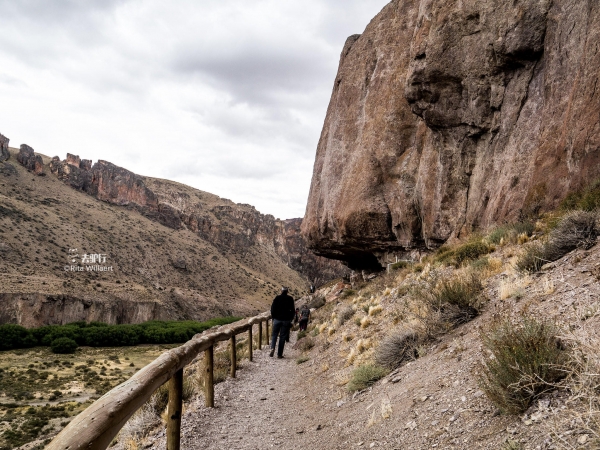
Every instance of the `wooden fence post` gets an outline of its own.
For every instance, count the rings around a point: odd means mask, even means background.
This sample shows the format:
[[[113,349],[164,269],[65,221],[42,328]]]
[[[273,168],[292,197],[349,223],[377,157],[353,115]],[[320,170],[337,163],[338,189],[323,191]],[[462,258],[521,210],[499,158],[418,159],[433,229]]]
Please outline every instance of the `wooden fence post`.
[[[230,352],[231,365],[230,370],[230,376],[233,378],[237,377],[236,376],[237,361],[236,342],[236,338],[235,334],[233,334],[230,339],[230,343],[231,347]]]
[[[263,341],[262,338],[263,334],[262,331],[263,327],[262,325],[262,321],[258,323],[258,349],[261,350],[262,348]]]
[[[183,383],[183,369],[179,369],[169,381],[168,417],[167,428],[167,450],[180,450],[180,436],[182,409]]]
[[[205,403],[207,407],[214,408],[214,388],[213,365],[213,360],[214,346],[210,346],[205,352],[205,364],[206,368],[205,379]]]
[[[249,361],[253,361],[253,342],[252,325],[251,325],[248,331],[249,340],[249,344],[248,348],[249,352]]]
[[[265,329],[266,327],[266,337],[267,345],[270,346],[269,331],[269,320],[267,319],[265,323],[266,324]]]

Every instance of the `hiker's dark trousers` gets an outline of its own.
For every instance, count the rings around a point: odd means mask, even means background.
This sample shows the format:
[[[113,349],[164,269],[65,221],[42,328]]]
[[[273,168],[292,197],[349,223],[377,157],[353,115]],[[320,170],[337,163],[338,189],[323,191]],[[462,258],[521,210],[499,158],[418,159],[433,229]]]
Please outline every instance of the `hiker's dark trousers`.
[[[282,321],[275,319],[273,321],[272,337],[271,344],[271,349],[275,349],[278,336],[279,338],[279,342],[277,352],[278,356],[283,356],[284,346],[287,338],[288,338],[291,325],[291,321]]]
[[[299,325],[300,331],[305,331],[307,329],[308,319],[302,319],[299,321]]]

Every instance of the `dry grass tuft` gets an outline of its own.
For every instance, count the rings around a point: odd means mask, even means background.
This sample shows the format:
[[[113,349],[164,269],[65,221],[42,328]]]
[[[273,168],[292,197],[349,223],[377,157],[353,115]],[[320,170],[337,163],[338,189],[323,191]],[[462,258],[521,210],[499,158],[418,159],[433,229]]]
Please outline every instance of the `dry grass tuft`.
[[[415,359],[417,356],[417,348],[422,340],[418,333],[412,330],[402,328],[393,332],[383,339],[376,352],[376,363],[381,366],[392,370],[396,368],[406,361]]]
[[[365,389],[371,386],[386,375],[387,371],[385,368],[372,364],[364,364],[353,370],[350,380],[347,386],[348,390],[352,392]]]
[[[370,320],[369,316],[364,316],[360,321],[360,327],[362,328],[366,328],[371,324],[371,320]]]
[[[375,305],[377,306],[370,306],[368,311],[368,315],[371,316],[375,316],[383,311],[383,308],[379,305]]]

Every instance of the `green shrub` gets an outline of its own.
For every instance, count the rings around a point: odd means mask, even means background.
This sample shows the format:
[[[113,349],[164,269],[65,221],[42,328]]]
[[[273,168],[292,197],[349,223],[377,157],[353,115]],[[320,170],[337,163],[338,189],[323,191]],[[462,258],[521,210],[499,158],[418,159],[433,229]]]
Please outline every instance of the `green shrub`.
[[[309,361],[310,358],[305,356],[303,356],[296,359],[296,362],[298,365],[303,363]]]
[[[600,209],[600,178],[586,188],[581,190],[578,192],[570,194],[564,199],[560,206],[564,210],[574,210],[578,209],[586,211],[592,211]]]
[[[568,359],[568,353],[557,337],[558,329],[555,323],[549,320],[538,320],[526,315],[516,320],[507,319],[494,325],[487,331],[482,331],[481,336],[484,347],[491,353],[484,356],[479,383],[481,388],[492,402],[504,413],[515,414],[525,411],[537,397],[555,388],[557,382],[564,378],[566,373],[564,369]]]
[[[366,389],[382,378],[388,373],[387,369],[377,365],[371,364],[366,364],[360,366],[353,370],[350,380],[347,387],[350,392]]]
[[[492,251],[492,249],[489,244],[480,239],[476,239],[461,245],[455,249],[454,254],[454,259],[457,266],[467,261],[474,260]]]
[[[500,244],[503,240],[506,242],[516,243],[518,236],[523,234],[529,237],[532,235],[535,229],[535,225],[531,222],[527,221],[528,222],[521,222],[499,226],[494,229],[487,235],[486,240],[492,244]]]
[[[30,329],[25,328],[18,325],[0,325],[0,350],[6,350],[32,347],[37,345],[50,346],[52,342],[60,338],[67,338],[73,340],[80,346],[105,347],[130,346],[148,343],[153,344],[168,344],[185,342],[195,335],[214,326],[227,324],[239,320],[238,316],[213,319],[204,322],[188,321],[153,321],[132,325],[127,324],[117,325],[111,325],[95,322],[76,322],[65,325],[53,325]]]
[[[308,331],[306,330],[300,330],[297,335],[297,339],[298,341],[305,337],[307,335]]]
[[[78,347],[78,344],[72,339],[66,337],[62,337],[56,339],[51,342],[51,349],[53,353],[60,354],[66,354],[75,353],[75,351]]]

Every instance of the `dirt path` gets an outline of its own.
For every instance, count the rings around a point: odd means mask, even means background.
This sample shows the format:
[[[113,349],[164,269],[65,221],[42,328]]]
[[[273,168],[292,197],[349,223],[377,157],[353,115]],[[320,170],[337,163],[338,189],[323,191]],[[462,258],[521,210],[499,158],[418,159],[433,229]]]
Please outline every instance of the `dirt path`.
[[[298,402],[303,400],[301,372],[297,370],[296,358],[300,355],[298,351],[292,348],[296,333],[292,333],[291,340],[286,346],[284,359],[270,358],[268,346],[254,352],[254,362],[244,361],[242,368],[234,379],[229,378],[215,387],[215,409],[205,408],[202,396],[187,407],[183,417],[181,447],[185,449],[215,449],[238,450],[274,448],[285,449],[299,448],[300,441],[296,436],[302,436],[302,442],[306,449],[319,447],[306,447],[309,435],[315,434],[316,439],[322,430],[317,431],[318,420],[315,422],[310,411],[303,411]],[[151,448],[165,448],[164,430]]]

